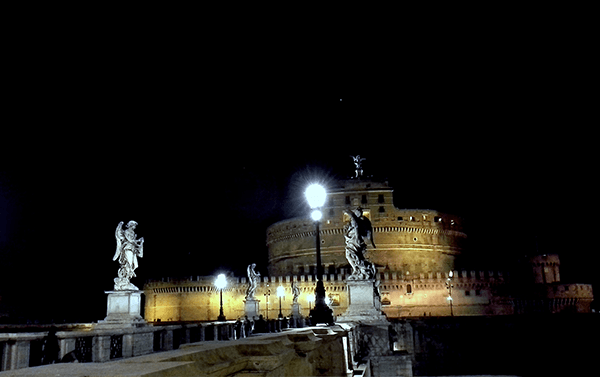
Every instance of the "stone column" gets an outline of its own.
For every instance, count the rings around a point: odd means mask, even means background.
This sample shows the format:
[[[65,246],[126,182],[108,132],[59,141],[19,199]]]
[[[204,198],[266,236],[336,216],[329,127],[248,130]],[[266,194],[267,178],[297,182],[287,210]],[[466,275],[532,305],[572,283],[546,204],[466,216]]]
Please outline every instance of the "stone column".
[[[123,358],[131,357],[133,356],[134,348],[134,334],[130,333],[128,334],[123,334],[122,354]]]
[[[111,337],[108,333],[107,335],[98,335],[93,338],[92,345],[92,362],[105,362],[110,360],[110,345]]]
[[[7,341],[7,347],[11,348],[7,354],[9,354],[9,370],[20,369],[29,367],[30,349],[30,340],[18,340],[13,344],[9,344]]]

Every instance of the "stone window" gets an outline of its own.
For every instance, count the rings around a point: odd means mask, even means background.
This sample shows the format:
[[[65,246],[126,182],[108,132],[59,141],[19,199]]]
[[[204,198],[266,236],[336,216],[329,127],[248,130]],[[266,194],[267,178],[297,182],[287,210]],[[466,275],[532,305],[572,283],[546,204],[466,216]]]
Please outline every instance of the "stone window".
[[[378,211],[379,213],[383,213],[385,212],[385,208],[382,206],[380,206]]]
[[[470,290],[465,290],[465,296],[470,296]]]
[[[346,196],[345,199],[345,203],[346,205],[350,205],[351,203],[350,196]]]
[[[378,203],[385,203],[384,196],[383,194],[379,194],[378,197]]]
[[[476,289],[475,292],[476,296],[481,296],[481,291],[480,289]]]
[[[362,204],[366,204],[368,203],[367,199],[367,195],[362,195],[361,202]]]
[[[403,217],[400,216],[398,217],[397,218],[398,221],[403,221]]]
[[[412,294],[412,288],[411,284],[407,284],[406,290],[406,294]]]
[[[410,221],[416,221],[416,218],[414,216],[410,216]]]

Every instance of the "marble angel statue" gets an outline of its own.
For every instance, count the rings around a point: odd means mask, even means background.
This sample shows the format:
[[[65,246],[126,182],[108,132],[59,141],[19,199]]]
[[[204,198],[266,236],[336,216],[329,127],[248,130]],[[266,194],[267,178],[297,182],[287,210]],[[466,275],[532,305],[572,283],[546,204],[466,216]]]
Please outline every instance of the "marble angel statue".
[[[361,207],[353,210],[347,210],[344,212],[350,216],[350,223],[345,227],[346,257],[353,271],[347,280],[361,280],[374,278],[376,270],[374,265],[365,258],[364,254],[367,248],[365,240],[370,242],[374,248],[376,247],[373,240],[373,230],[370,221],[364,216]]]
[[[260,282],[260,273],[255,271],[256,264],[252,263],[254,264],[248,265],[247,270],[249,286],[246,295],[246,299],[255,299],[255,292],[259,282]]]
[[[138,257],[143,257],[143,248],[144,238],[136,239],[136,235],[134,231],[138,223],[134,221],[129,221],[124,231],[122,228],[123,222],[119,223],[116,230],[115,235],[117,246],[113,261],[118,260],[120,264],[118,272],[118,277],[114,279],[114,290],[137,290],[139,289],[128,280],[136,276],[134,271],[138,266]]]
[[[298,299],[300,295],[300,290],[296,281],[294,281],[296,280],[292,281],[291,286],[293,297],[293,303],[296,304],[298,303]]]

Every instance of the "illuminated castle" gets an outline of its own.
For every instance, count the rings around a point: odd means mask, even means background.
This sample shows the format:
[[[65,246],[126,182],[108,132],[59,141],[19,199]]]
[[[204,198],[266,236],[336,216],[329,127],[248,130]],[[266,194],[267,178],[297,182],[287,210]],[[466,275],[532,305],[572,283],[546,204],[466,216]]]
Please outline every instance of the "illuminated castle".
[[[461,218],[433,210],[399,209],[394,206],[392,188],[385,182],[363,179],[341,180],[333,187],[328,187],[328,198],[323,210],[320,231],[320,237],[325,289],[335,315],[342,315],[348,307],[348,297],[345,279],[352,271],[345,257],[344,225],[348,220],[343,210],[361,207],[365,216],[371,220],[376,248],[369,247],[367,257],[377,267],[382,309],[389,318],[413,316],[487,315],[502,315],[531,313],[589,312],[593,296],[591,284],[560,284],[560,262],[557,255],[541,255],[528,259],[525,271],[516,277],[501,271],[460,270],[455,262],[463,249],[466,238]],[[268,262],[268,276],[263,276],[255,296],[261,300],[260,311],[265,317],[274,318],[279,314],[279,301],[276,295],[277,287],[281,285],[285,290],[282,307],[282,314],[290,315],[292,299],[291,282],[296,281],[301,292],[299,299],[302,309],[301,314],[308,315],[316,284],[315,243],[315,223],[308,217],[279,221],[267,229]],[[213,285],[214,277],[198,277],[186,280],[149,281],[144,288],[146,295],[145,318],[149,321],[172,321],[215,320],[218,314],[219,296]],[[230,277],[228,287],[223,291],[224,313],[229,320],[244,316],[244,300],[247,284],[245,277]]]
[[[328,199],[323,209],[323,218],[321,222],[321,250],[325,272],[338,273],[340,268],[347,271],[348,265],[345,255],[344,226],[349,220],[343,209],[362,207],[364,216],[371,220],[377,249],[369,248],[368,258],[377,266],[388,271],[402,272],[402,274],[418,274],[433,271],[451,271],[454,267],[455,258],[461,253],[466,234],[462,230],[462,221],[458,217],[431,210],[400,210],[393,206],[393,191],[386,182],[378,182],[366,180],[345,180],[328,192]],[[269,275],[299,275],[315,273],[315,225],[309,218],[296,218],[279,222],[269,227],[267,231],[267,242],[269,253]]]

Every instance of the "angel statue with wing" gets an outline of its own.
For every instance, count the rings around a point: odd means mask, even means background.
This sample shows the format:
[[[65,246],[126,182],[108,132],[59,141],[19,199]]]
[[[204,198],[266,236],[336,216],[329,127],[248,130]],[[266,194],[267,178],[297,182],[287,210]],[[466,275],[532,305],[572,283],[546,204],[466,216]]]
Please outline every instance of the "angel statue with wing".
[[[256,264],[252,263],[250,266],[249,264],[247,268],[248,280],[249,284],[246,295],[246,299],[250,299],[255,300],[255,292],[260,281],[260,277],[261,275],[260,273],[255,271]]]
[[[353,271],[351,275],[347,277],[347,280],[359,280],[374,279],[376,271],[375,265],[367,260],[364,255],[367,249],[366,241],[370,241],[371,245],[376,248],[373,238],[373,230],[370,220],[364,216],[362,208],[359,207],[353,210],[347,210],[343,211],[349,216],[350,221],[345,227],[346,257]]]
[[[353,159],[355,166],[355,173],[356,177],[355,178],[359,179],[362,177],[363,173],[362,162],[366,160],[365,158],[361,158],[360,155],[356,155],[358,156],[349,156]]]
[[[118,259],[120,266],[118,273],[118,277],[114,279],[114,290],[139,290],[136,286],[130,283],[130,279],[137,275],[133,272],[138,266],[137,256],[143,257],[143,248],[144,238],[136,239],[136,235],[134,231],[138,223],[134,221],[129,221],[125,230],[122,230],[123,222],[119,223],[115,233],[117,246],[113,261]]]

